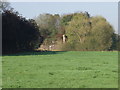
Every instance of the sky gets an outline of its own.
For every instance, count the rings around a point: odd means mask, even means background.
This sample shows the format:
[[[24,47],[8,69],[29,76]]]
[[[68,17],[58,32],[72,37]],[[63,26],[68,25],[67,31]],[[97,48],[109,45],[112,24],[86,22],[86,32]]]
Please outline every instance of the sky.
[[[31,18],[31,19],[40,14],[46,13],[55,14],[60,14],[60,15],[72,13],[77,12],[83,12],[87,11],[91,16],[102,16],[106,18],[108,22],[112,25],[115,30],[116,34],[118,31],[118,3],[116,2],[11,2],[11,7],[12,7],[17,11],[23,16],[27,18]]]

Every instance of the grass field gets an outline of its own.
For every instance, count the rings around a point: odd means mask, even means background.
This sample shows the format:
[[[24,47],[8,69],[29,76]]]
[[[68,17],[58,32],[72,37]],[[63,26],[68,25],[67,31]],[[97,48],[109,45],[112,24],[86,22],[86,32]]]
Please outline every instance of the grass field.
[[[68,51],[69,52],[62,51],[64,52],[56,51],[50,51],[48,52],[30,52],[5,56],[2,57],[2,66],[3,70],[2,74],[3,84],[2,88],[117,88],[118,86],[118,52],[110,52],[104,51],[106,52],[94,51]]]

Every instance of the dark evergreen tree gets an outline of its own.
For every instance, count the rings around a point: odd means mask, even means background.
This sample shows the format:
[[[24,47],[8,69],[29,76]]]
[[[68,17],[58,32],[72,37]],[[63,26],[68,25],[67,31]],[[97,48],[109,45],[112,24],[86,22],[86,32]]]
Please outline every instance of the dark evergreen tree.
[[[24,18],[21,16],[19,16],[18,12],[14,12],[9,10],[5,10],[2,14],[2,48],[3,53],[8,53],[22,51],[31,50],[35,49],[39,47],[43,40],[43,39],[40,34],[39,29],[37,26],[37,25],[34,20],[30,19],[28,20]]]

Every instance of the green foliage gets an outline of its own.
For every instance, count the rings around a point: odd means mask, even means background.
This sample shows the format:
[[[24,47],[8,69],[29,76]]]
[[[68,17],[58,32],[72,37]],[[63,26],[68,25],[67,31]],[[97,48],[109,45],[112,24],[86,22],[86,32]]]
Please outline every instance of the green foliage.
[[[116,45],[117,43],[116,47],[119,52],[120,50],[120,35],[117,35],[117,41]]]
[[[72,18],[74,14],[69,14],[67,15],[63,15],[61,21],[61,25],[64,25],[62,26],[67,25],[68,25],[68,22],[71,21]]]
[[[102,17],[88,17],[90,16],[86,13],[78,13],[76,14],[75,14],[71,20],[71,21],[68,22],[68,25],[65,26],[65,31],[68,38],[68,39],[67,43],[70,44],[69,46],[75,47],[74,50],[110,50],[111,47],[113,43],[113,39],[112,37],[114,33],[114,31],[111,25]]]
[[[97,44],[95,47],[96,50],[109,50],[112,44],[112,37],[114,33],[114,31],[111,25],[102,17],[95,17],[91,18],[92,25],[92,29],[91,30],[92,36],[90,36],[94,38],[91,40],[93,40],[97,43],[92,43],[94,44],[92,45]]]
[[[61,17],[58,15],[44,14],[40,15],[36,18],[35,19],[38,25],[39,25],[40,31],[41,32],[43,37],[46,39],[45,42],[46,44],[50,44],[53,40],[58,40],[55,38],[62,38],[62,35],[65,34],[68,38],[67,43],[63,45],[62,51],[63,50],[116,50],[117,48],[117,40],[116,36],[112,27],[106,20],[106,19],[100,16],[92,17],[87,13],[89,12],[81,13],[83,12],[80,12],[76,13],[64,15]]]
[[[54,15],[50,14],[40,14],[39,16],[35,18],[35,20],[37,23],[39,27],[41,34],[44,38],[44,39],[48,39],[45,41],[50,41],[47,43],[53,42],[51,41],[54,37],[55,39],[55,37],[58,32],[60,25],[59,26],[60,20],[60,16],[57,14]]]
[[[57,29],[59,25],[59,21],[58,18],[59,20],[59,15],[45,14],[40,14],[39,16],[35,18],[35,20],[37,23],[40,29],[41,33],[41,36],[42,34],[45,38],[49,36],[55,36],[57,32],[56,28]]]

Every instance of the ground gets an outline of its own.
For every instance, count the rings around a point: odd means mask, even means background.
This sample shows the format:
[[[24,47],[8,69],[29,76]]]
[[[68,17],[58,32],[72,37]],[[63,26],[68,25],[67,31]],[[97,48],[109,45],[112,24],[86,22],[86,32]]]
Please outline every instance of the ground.
[[[3,71],[2,73],[3,83],[2,87],[5,88],[117,88],[118,86],[118,52],[116,51],[112,52],[104,51],[105,52],[97,51],[51,51],[41,52],[37,51],[39,52],[30,52],[15,54],[2,56],[2,65]]]

